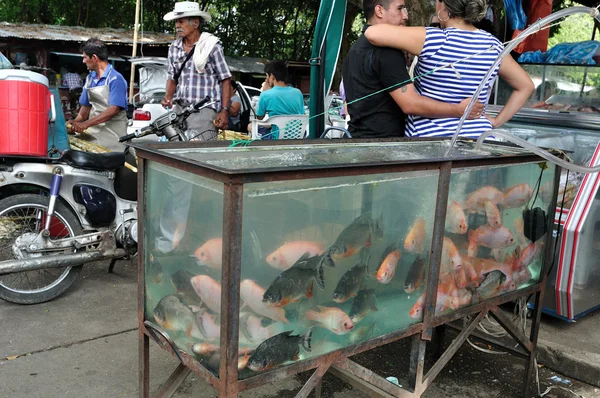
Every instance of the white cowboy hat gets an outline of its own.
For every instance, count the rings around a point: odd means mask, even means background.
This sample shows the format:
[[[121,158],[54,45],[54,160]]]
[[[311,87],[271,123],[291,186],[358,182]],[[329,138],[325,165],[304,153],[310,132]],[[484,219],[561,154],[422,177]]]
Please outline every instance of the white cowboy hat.
[[[207,22],[211,22],[211,15],[205,11],[201,11],[198,3],[190,1],[183,1],[175,3],[174,10],[168,13],[164,17],[164,21],[169,21],[181,18],[188,17],[199,17],[203,19]]]

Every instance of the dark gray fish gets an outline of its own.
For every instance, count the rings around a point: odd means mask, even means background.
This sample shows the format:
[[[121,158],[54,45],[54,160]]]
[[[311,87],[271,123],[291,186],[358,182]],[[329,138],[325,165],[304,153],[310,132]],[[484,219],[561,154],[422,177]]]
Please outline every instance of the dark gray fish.
[[[205,336],[201,333],[196,324],[196,317],[192,312],[189,307],[182,303],[178,297],[174,295],[169,295],[162,298],[154,309],[154,317],[157,323],[164,328],[173,331],[180,331],[191,337],[204,340]]]
[[[323,252],[323,264],[329,267],[335,267],[335,262],[345,258],[350,257],[360,252],[363,248],[372,246],[371,245],[374,240],[383,238],[383,223],[382,216],[376,220],[372,219],[369,214],[364,214],[355,219],[352,223],[343,230],[337,238],[334,244]]]
[[[484,280],[476,290],[476,295],[479,299],[483,299],[492,297],[498,294],[502,285],[503,285],[506,280],[506,276],[503,272],[498,270],[494,270],[487,274]]]
[[[324,289],[324,274],[320,256],[309,257],[309,253],[305,253],[292,267],[284,271],[275,279],[264,293],[262,301],[271,305],[278,306],[284,306],[290,303],[299,301],[303,297],[312,297],[313,287],[313,282],[316,282],[320,289]]]
[[[198,295],[195,291],[191,283],[191,278],[196,276],[185,270],[179,270],[169,276],[172,284],[177,291],[179,295],[183,298],[186,304],[191,305],[199,305],[201,301]]]
[[[406,278],[404,285],[404,291],[409,294],[420,288],[423,285],[425,277],[426,262],[425,259],[420,257],[418,254],[417,256],[411,265]]]
[[[302,335],[291,335],[293,331],[286,331],[276,335],[262,342],[256,349],[249,359],[247,363],[246,367],[256,372],[266,370],[281,365],[290,360],[294,361],[298,359],[301,345],[307,352],[311,352],[312,326]]]
[[[364,286],[364,280],[368,273],[368,264],[369,258],[368,256],[364,259],[362,259],[346,272],[339,281],[333,294],[333,300],[338,303],[341,303],[346,301],[352,297],[357,295],[358,291]]]
[[[360,290],[354,299],[350,310],[349,315],[351,319],[355,324],[359,322],[366,316],[369,311],[378,311],[377,305],[377,301],[376,297],[374,293],[374,289],[363,289],[365,290]]]

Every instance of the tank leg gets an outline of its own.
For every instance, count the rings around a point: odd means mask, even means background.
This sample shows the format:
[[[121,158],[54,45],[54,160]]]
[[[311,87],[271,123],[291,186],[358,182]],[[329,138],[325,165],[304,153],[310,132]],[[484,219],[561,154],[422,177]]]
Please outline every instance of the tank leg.
[[[113,258],[110,263],[109,265],[108,272],[109,273],[113,273],[113,270],[117,260],[116,258]]]

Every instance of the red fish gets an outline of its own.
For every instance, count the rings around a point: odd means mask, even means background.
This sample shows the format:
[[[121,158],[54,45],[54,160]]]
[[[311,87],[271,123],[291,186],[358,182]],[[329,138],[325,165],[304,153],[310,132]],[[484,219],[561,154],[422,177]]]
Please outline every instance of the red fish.
[[[209,240],[195,251],[194,255],[197,260],[199,264],[208,266],[215,269],[221,269],[222,265],[222,238],[215,238]]]
[[[426,224],[424,219],[419,217],[415,221],[412,227],[406,237],[404,243],[404,249],[409,252],[416,253],[423,253],[424,247],[424,243],[426,235]]]
[[[451,239],[447,237],[444,237],[443,242],[442,254],[441,265],[441,269],[443,273],[451,272],[453,270],[460,268],[462,264],[462,261],[458,250]]]
[[[531,198],[533,194],[533,190],[529,184],[519,184],[504,191],[504,208],[517,208],[525,206]]]
[[[504,200],[504,194],[496,188],[492,186],[485,186],[475,191],[469,195],[465,203],[462,204],[463,209],[468,210],[474,212],[485,212],[484,205],[485,201],[488,200],[497,205],[502,205]]]
[[[376,275],[376,279],[379,283],[384,284],[389,283],[394,276],[396,268],[400,260],[401,256],[400,250],[393,250],[387,255],[381,264],[378,270]]]
[[[301,258],[307,252],[309,257],[317,256],[322,254],[324,250],[323,244],[315,242],[305,241],[293,241],[284,244],[272,253],[267,256],[267,263],[273,267],[283,270],[287,270]]]
[[[494,228],[498,228],[502,226],[501,214],[496,204],[489,200],[484,201],[484,207],[488,222],[490,226]]]
[[[488,225],[484,225],[473,231],[469,231],[468,238],[470,243],[468,253],[470,257],[474,257],[476,255],[478,246],[482,246],[493,249],[500,249],[511,246],[515,243],[512,233],[506,227],[494,228]]]
[[[452,201],[449,205],[447,211],[445,227],[448,232],[452,233],[461,234],[466,234],[468,227],[467,220],[464,212],[462,208],[458,202]]]
[[[520,271],[524,269],[530,265],[536,258],[540,256],[544,244],[541,240],[536,243],[532,242],[522,251],[515,265],[515,270]]]
[[[306,312],[305,317],[308,320],[315,321],[321,324],[324,328],[328,329],[336,334],[341,335],[347,334],[354,326],[354,324],[348,315],[340,309],[336,307],[317,306],[318,311],[310,310]]]

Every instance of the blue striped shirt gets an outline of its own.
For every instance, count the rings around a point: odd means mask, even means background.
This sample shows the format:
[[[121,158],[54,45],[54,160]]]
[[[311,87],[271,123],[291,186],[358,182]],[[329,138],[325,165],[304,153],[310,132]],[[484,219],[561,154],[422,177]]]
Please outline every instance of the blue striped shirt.
[[[480,30],[474,31],[468,31],[451,28],[443,30],[427,27],[426,32],[426,39],[415,70],[415,77],[422,76],[415,80],[415,89],[422,95],[439,101],[458,104],[463,100],[473,96],[477,88],[496,59],[503,49],[502,43],[489,33]],[[431,119],[412,115],[407,119],[406,135],[414,137],[438,137],[453,136],[460,118],[441,118]],[[492,128],[491,123],[483,115],[478,119],[465,121],[460,132],[461,137],[477,138],[482,133]],[[479,96],[479,100],[485,104],[492,84],[498,73],[497,67]],[[454,68],[448,67],[432,72],[434,69],[455,62]]]

